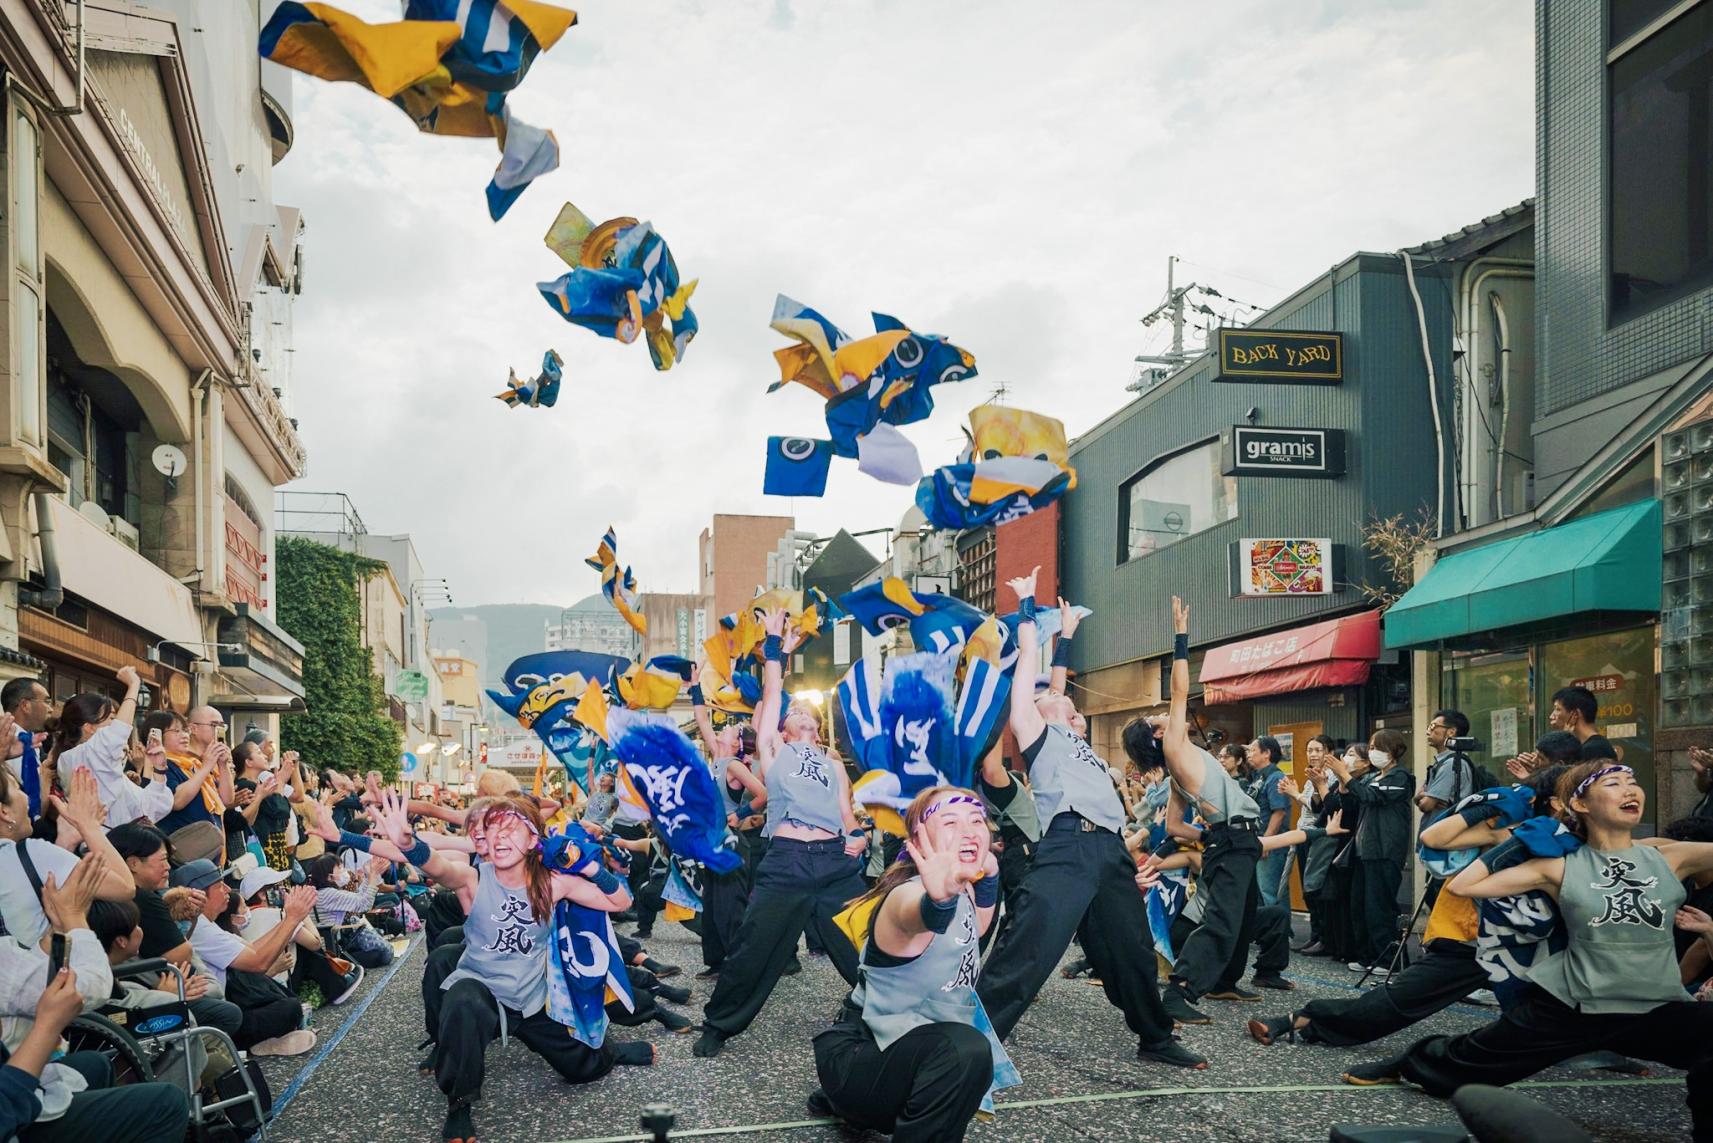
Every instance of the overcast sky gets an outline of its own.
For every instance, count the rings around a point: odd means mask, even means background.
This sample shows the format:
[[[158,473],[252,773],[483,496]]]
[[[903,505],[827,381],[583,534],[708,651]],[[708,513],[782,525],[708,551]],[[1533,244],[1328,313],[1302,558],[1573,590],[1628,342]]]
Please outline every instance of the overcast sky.
[[[825,499],[789,501],[760,493],[768,434],[825,435],[819,398],[797,385],[768,396],[781,339],[767,327],[776,293],[792,295],[862,337],[875,309],[972,350],[981,376],[940,390],[935,418],[908,429],[930,467],[951,461],[966,412],[1003,383],[1010,403],[1061,417],[1074,436],[1123,406],[1134,355],[1161,348],[1165,334],[1136,320],[1162,299],[1167,255],[1188,260],[1181,273],[1242,301],[1268,305],[1356,250],[1391,250],[1451,231],[1534,193],[1532,4],[1484,0],[1206,3],[972,0],[589,0],[568,35],[538,62],[511,102],[518,117],[556,130],[564,163],[491,224],[482,194],[497,158],[492,142],[420,136],[403,113],[357,86],[295,78],[295,148],[275,172],[275,199],[305,210],[307,277],[295,317],[294,404],[310,454],[310,475],[295,488],[349,493],[371,532],[411,532],[428,576],[447,578],[456,603],[570,603],[599,586],[582,561],[611,523],[642,590],[693,590],[696,536],[716,512],[792,514],[815,533],[896,525],[914,492],[876,482],[837,460]],[[678,368],[656,374],[643,344],[624,346],[563,322],[534,289],[566,268],[540,239],[566,199],[597,220],[627,214],[654,221],[696,291],[701,332]],[[566,380],[557,408],[511,410],[495,399],[511,367],[530,377],[549,346],[564,356]],[[371,21],[397,18],[398,0],[345,0],[341,6]]]

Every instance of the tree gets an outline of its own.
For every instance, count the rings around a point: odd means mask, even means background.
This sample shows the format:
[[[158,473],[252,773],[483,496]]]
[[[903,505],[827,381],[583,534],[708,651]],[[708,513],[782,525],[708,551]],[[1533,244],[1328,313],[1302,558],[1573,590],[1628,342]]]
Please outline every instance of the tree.
[[[402,743],[400,727],[388,716],[383,681],[374,674],[371,654],[362,641],[360,594],[364,581],[384,568],[385,564],[300,537],[280,537],[276,543],[277,612],[280,625],[304,646],[304,682],[307,713],[282,716],[281,748],[295,750],[311,765],[358,773],[377,768],[388,782],[397,777]]]

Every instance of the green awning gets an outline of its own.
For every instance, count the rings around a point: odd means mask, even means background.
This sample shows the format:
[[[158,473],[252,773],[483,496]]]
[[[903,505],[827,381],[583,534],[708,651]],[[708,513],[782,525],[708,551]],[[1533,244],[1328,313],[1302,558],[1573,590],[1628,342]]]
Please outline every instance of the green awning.
[[[1585,612],[1604,611],[1659,612],[1662,593],[1662,504],[1654,498],[1444,557],[1383,616],[1386,648],[1420,647],[1469,635]]]

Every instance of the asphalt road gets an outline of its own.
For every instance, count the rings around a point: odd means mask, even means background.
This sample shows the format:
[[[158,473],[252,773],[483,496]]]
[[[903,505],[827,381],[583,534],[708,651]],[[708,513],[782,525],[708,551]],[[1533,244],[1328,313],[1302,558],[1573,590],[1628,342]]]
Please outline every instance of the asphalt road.
[[[1291,967],[1299,990],[1257,1004],[1206,1002],[1215,1024],[1183,1030],[1183,1040],[1212,1061],[1207,1071],[1191,1072],[1136,1061],[1134,1040],[1098,988],[1054,976],[1008,1045],[1025,1083],[1002,1094],[998,1118],[969,1132],[974,1141],[1157,1138],[1177,1140],[1327,1140],[1331,1124],[1454,1124],[1450,1107],[1411,1088],[1352,1088],[1337,1082],[1342,1067],[1403,1048],[1417,1034],[1463,1031],[1492,1018],[1492,1010],[1460,1005],[1389,1040],[1357,1050],[1288,1045],[1263,1048],[1246,1035],[1245,1020],[1320,996],[1350,995],[1356,976],[1324,960],[1300,960]],[[648,1138],[636,1126],[643,1105],[666,1102],[677,1111],[674,1137],[787,1143],[876,1141],[880,1136],[811,1121],[803,1102],[815,1082],[809,1039],[835,1012],[844,986],[826,960],[804,956],[804,973],[784,979],[754,1027],[712,1061],[691,1056],[692,1036],[676,1036],[657,1026],[613,1030],[618,1039],[652,1039],[660,1054],[653,1068],[622,1068],[593,1086],[568,1087],[523,1045],[489,1047],[487,1085],[475,1118],[482,1143],[590,1143]],[[415,1046],[424,1036],[419,987],[424,955],[419,941],[389,970],[377,971],[348,1006],[320,1010],[312,1023],[322,1041],[307,1059],[264,1062],[279,1112],[269,1137],[291,1143],[406,1143],[437,1139],[446,1103],[431,1079],[417,1075]],[[1559,1069],[1543,1074],[1530,1094],[1576,1120],[1600,1140],[1675,1143],[1691,1134],[1681,1073],[1655,1067],[1649,1080]],[[688,978],[701,967],[697,938],[675,924],[661,924],[649,946],[656,957],[686,968],[672,983],[693,983],[696,994],[683,1010],[696,1019],[711,986]]]

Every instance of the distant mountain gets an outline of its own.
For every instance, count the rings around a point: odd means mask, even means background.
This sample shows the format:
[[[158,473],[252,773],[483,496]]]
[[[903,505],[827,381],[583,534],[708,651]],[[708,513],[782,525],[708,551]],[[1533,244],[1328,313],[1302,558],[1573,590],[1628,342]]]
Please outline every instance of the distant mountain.
[[[483,686],[499,689],[501,673],[516,658],[544,650],[545,625],[558,621],[562,608],[548,605],[516,604],[469,606],[431,609],[430,644],[437,649],[459,649],[479,662]],[[472,633],[476,626],[466,620],[477,620],[485,629],[485,640],[478,642]]]

